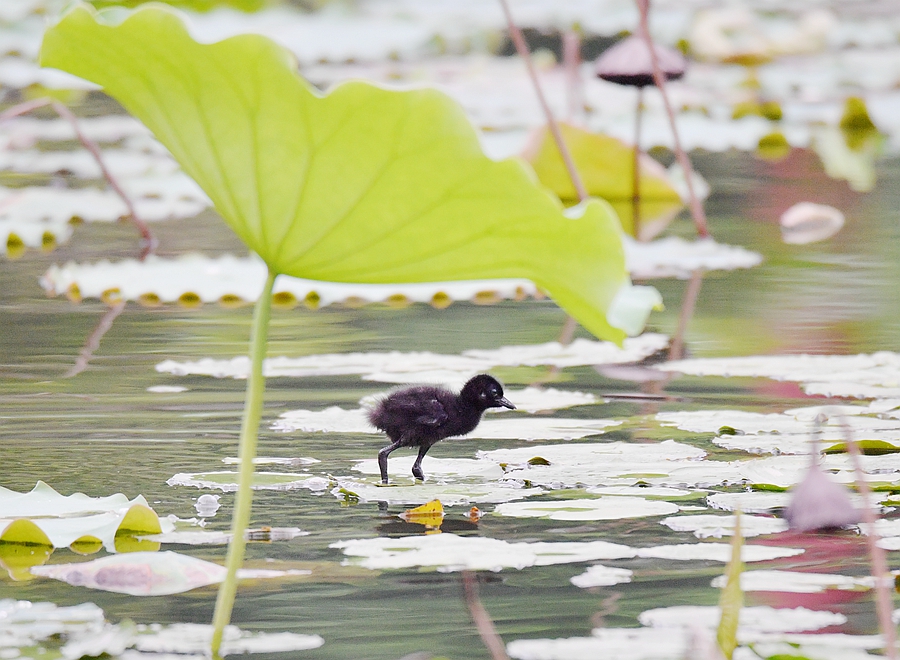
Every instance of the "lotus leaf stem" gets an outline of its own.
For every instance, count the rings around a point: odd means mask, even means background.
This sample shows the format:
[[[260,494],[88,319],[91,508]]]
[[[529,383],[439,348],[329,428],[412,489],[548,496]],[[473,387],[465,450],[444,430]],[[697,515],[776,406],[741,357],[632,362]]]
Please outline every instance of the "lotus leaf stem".
[[[224,631],[230,620],[237,589],[237,573],[242,564],[246,545],[245,532],[249,525],[252,502],[252,483],[258,436],[258,430],[262,412],[265,383],[263,364],[266,353],[273,287],[277,274],[269,267],[266,283],[254,309],[250,343],[251,368],[248,379],[239,445],[239,477],[232,523],[232,534],[226,561],[226,576],[219,589],[214,613],[211,649],[214,658],[218,658]]]

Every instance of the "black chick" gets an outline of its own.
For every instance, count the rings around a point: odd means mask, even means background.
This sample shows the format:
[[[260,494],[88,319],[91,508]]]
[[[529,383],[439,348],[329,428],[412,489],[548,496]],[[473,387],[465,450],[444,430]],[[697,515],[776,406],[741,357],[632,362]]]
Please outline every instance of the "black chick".
[[[412,472],[416,479],[425,480],[420,463],[432,445],[448,437],[464,435],[475,429],[486,409],[496,407],[515,409],[514,405],[504,397],[501,384],[490,375],[480,374],[469,380],[458,395],[440,387],[428,386],[415,386],[394,392],[378,403],[368,416],[372,425],[385,432],[393,444],[379,450],[378,459],[383,485],[388,483],[387,463],[389,454],[399,447],[416,446],[419,450]]]

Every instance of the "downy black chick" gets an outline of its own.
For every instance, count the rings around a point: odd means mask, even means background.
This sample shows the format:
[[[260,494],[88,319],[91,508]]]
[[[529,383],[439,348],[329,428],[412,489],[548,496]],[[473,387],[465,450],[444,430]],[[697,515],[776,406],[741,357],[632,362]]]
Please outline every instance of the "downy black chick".
[[[465,435],[475,429],[486,409],[496,407],[516,408],[505,398],[501,384],[492,376],[481,374],[469,380],[458,395],[444,388],[431,386],[416,386],[403,389],[392,393],[378,403],[368,416],[370,422],[377,428],[385,432],[392,443],[379,451],[378,459],[383,485],[388,483],[387,463],[389,454],[399,447],[419,447],[419,452],[411,471],[417,480],[425,480],[420,463],[433,444],[448,437]]]

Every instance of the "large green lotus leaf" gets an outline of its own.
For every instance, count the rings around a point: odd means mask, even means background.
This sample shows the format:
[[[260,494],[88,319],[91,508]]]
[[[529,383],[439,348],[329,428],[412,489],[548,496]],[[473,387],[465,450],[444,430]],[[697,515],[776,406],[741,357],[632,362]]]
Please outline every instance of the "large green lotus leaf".
[[[633,194],[633,147],[613,137],[590,132],[561,122],[560,131],[589,194],[612,202],[620,213],[626,209],[630,220],[630,204]],[[533,136],[523,157],[530,162],[542,183],[553,191],[563,200],[570,203],[577,200],[577,195],[555,142],[547,129],[543,128]],[[650,157],[641,153],[639,186],[643,216],[650,219],[667,214],[683,205],[681,198],[669,180],[663,167]],[[623,225],[631,225],[623,217]],[[620,206],[616,202],[629,202]]]
[[[159,6],[139,9],[117,24],[104,22],[104,14],[80,5],[45,33],[41,64],[59,68],[97,83],[147,125],[205,191],[230,227],[277,272],[310,279],[346,282],[399,282],[518,277],[532,279],[594,334],[619,341],[644,323],[654,297],[632,298],[615,214],[607,204],[595,199],[565,216],[557,200],[534,184],[533,176],[520,160],[492,161],[483,154],[475,131],[455,101],[435,90],[390,91],[362,82],[344,83],[323,97],[298,76],[290,53],[259,35],[244,35],[206,46],[192,41],[178,15]]]

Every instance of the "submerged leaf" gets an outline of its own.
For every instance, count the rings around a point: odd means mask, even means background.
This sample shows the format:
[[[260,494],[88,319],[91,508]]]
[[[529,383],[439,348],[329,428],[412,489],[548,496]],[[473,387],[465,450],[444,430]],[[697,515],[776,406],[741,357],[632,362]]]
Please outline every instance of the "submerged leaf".
[[[118,25],[108,25],[88,7],[78,6],[45,33],[40,62],[95,81],[146,124],[204,190],[228,224],[275,272],[313,279],[346,282],[398,282],[523,277],[541,286],[594,334],[621,342],[626,333],[608,324],[605,313],[620,289],[629,290],[616,215],[606,203],[592,200],[567,217],[558,201],[534,185],[526,168],[514,159],[496,163],[482,153],[476,133],[454,100],[435,90],[390,91],[360,82],[344,83],[322,97],[298,76],[290,53],[261,35],[244,35],[206,46],[192,40],[178,16],[160,7],[139,9]]]
[[[164,552],[138,552],[105,557],[87,562],[52,565],[32,568],[32,573],[66,582],[71,585],[139,596],[166,595],[185,592],[200,587],[218,583],[225,579],[225,567],[200,559],[168,551]],[[243,570],[238,571],[238,578],[271,578],[308,575],[311,571]]]

